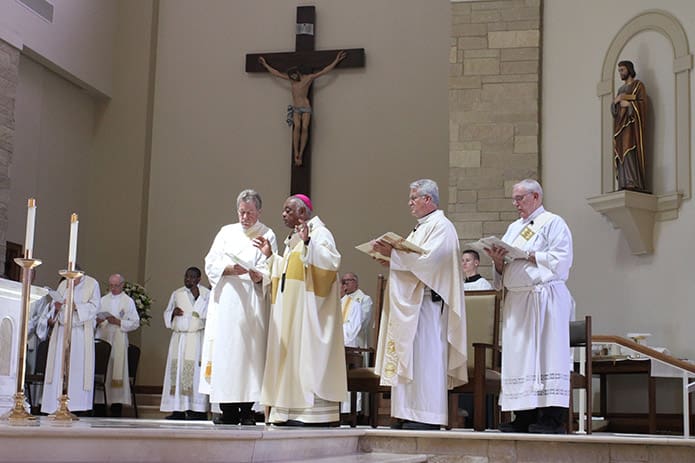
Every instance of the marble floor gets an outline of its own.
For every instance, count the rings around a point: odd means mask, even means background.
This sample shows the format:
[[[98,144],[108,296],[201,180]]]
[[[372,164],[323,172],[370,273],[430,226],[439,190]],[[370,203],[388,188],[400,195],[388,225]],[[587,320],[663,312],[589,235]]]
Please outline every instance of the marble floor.
[[[623,463],[646,462],[652,463],[695,462],[695,440],[674,436],[657,436],[598,433],[591,435],[558,435],[503,434],[497,431],[478,432],[462,429],[447,431],[411,431],[347,427],[327,429],[285,428],[261,425],[253,426],[219,426],[208,421],[180,422],[157,419],[123,419],[83,418],[68,426],[55,424],[42,416],[37,426],[25,427],[0,423],[0,462],[198,462],[245,462],[388,463],[406,462],[471,463],[553,463],[572,462]]]

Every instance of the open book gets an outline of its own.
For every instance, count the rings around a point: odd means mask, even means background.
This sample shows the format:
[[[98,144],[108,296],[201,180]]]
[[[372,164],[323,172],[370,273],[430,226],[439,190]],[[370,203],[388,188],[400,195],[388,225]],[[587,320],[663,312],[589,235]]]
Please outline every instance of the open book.
[[[48,290],[48,293],[51,298],[54,302],[57,302],[63,304],[65,303],[65,297],[58,292],[48,287],[45,287],[46,290]]]
[[[485,254],[485,248],[491,249],[494,246],[505,249],[508,253],[505,257],[505,261],[511,261],[517,259],[526,259],[528,256],[527,252],[504,242],[495,236],[488,236],[490,237],[485,237],[475,242],[466,243],[466,246],[475,250],[481,254]]]
[[[373,250],[373,242],[379,240],[385,241],[392,245],[397,250],[408,252],[413,252],[419,254],[425,253],[425,250],[397,234],[393,232],[388,232],[375,239],[359,245],[355,247],[357,249],[369,255],[378,259],[390,261],[390,256],[385,256]]]
[[[255,267],[253,263],[247,261],[236,255],[235,254],[227,253],[227,254],[235,264],[237,264],[243,268],[248,271],[253,271],[259,273],[260,273],[258,269]]]

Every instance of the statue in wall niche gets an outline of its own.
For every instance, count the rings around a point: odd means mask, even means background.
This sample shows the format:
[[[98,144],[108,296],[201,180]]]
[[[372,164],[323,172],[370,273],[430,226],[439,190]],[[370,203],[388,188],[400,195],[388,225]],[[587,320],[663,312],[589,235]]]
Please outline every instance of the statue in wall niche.
[[[646,192],[646,163],[644,147],[644,132],[646,121],[647,94],[643,82],[635,78],[636,74],[633,63],[629,61],[619,61],[618,66],[618,71],[620,78],[624,83],[618,90],[611,106],[611,111],[614,120],[613,143],[613,152],[615,171],[618,186],[618,190],[628,190]]]
[[[288,106],[287,121],[288,125],[293,128],[293,158],[295,166],[301,166],[303,163],[303,155],[308,139],[308,129],[311,122],[312,111],[311,102],[309,98],[309,93],[311,85],[315,79],[333,70],[337,64],[347,56],[345,51],[339,51],[334,60],[319,71],[314,73],[305,73],[301,72],[299,67],[292,67],[288,69],[286,73],[281,72],[269,65],[263,56],[259,57],[259,63],[271,74],[277,77],[290,81],[293,104]]]

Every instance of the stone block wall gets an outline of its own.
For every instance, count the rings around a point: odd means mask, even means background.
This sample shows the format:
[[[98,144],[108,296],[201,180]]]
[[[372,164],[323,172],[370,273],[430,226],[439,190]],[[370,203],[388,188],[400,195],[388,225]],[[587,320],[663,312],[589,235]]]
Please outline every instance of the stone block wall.
[[[452,33],[450,53],[449,99],[450,123],[450,145],[449,216],[457,227],[461,245],[488,235],[501,236],[509,223],[518,217],[511,202],[511,188],[517,181],[528,177],[539,178],[541,35],[541,0],[495,0],[472,2],[452,2]],[[490,268],[481,266],[481,273],[487,277],[491,274]],[[485,258],[482,265],[490,263]]]
[[[19,50],[0,39],[0,269],[4,270],[6,244],[6,235],[8,224],[8,210],[10,185],[9,168],[12,159],[15,122],[14,111],[19,72]]]

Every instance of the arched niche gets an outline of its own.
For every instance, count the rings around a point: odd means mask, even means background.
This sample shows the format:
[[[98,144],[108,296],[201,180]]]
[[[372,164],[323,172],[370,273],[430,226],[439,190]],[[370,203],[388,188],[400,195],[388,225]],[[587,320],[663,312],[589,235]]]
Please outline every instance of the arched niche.
[[[617,33],[607,50],[603,63],[600,80],[597,86],[597,94],[600,99],[601,131],[601,195],[587,199],[589,204],[597,211],[605,215],[615,226],[623,231],[634,254],[647,254],[653,252],[653,230],[655,220],[677,219],[680,202],[691,197],[691,173],[690,142],[691,120],[690,71],[693,66],[693,58],[690,52],[686,34],[680,22],[669,13],[658,10],[649,10],[639,14],[626,23]],[[629,41],[637,34],[644,31],[655,31],[663,35],[670,43],[673,50],[674,98],[673,107],[675,112],[674,153],[659,153],[673,157],[672,161],[675,168],[675,184],[666,191],[655,191],[653,195],[628,191],[614,191],[613,152],[612,144],[613,122],[609,109],[616,90],[614,86],[616,69],[621,53]]]

